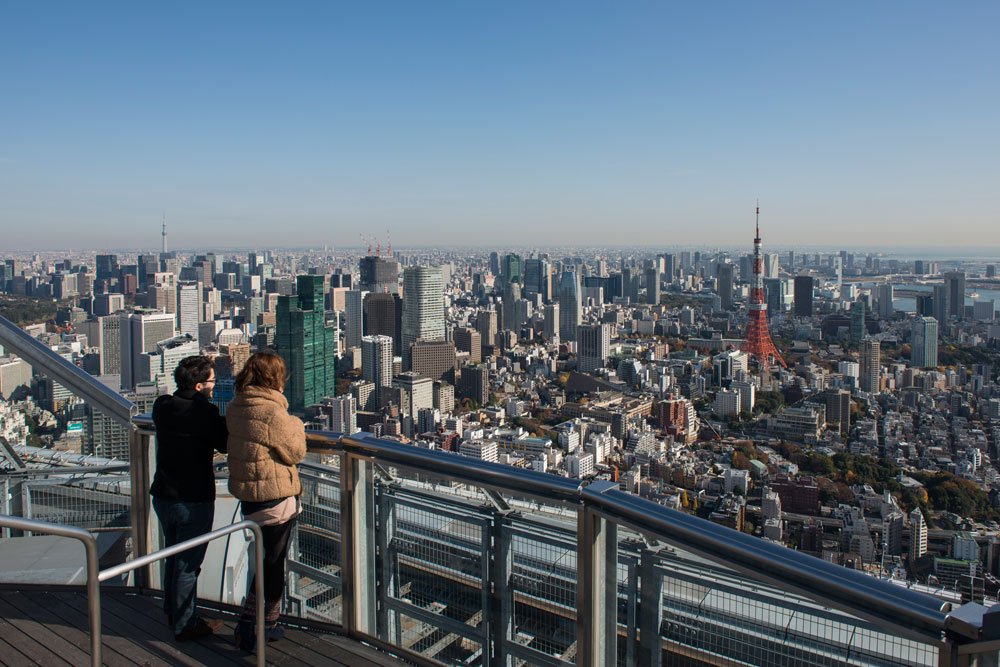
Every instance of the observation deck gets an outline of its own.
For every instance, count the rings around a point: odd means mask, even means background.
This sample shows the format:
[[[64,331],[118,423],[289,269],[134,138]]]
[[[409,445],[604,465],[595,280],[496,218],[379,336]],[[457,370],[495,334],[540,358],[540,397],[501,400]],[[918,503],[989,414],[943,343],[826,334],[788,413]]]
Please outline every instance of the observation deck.
[[[266,660],[274,664],[366,664],[471,665],[873,665],[996,665],[1000,650],[984,608],[973,603],[955,608],[937,599],[650,502],[607,482],[586,483],[362,435],[308,432],[308,458],[300,467],[303,509],[290,548],[283,623],[295,629],[287,640],[266,646]],[[0,342],[118,421],[130,436],[130,462],[96,467],[33,469],[13,461],[0,474],[1,514],[81,528],[93,535],[102,568],[135,561],[160,548],[159,531],[147,494],[155,460],[155,436],[149,416],[135,416],[134,407],[19,331],[0,326]],[[255,659],[214,645],[228,636],[192,643],[173,644],[157,608],[158,564],[151,563],[107,580],[100,592],[103,658],[109,664],[250,662]],[[0,662],[25,653],[28,639],[73,664],[92,657],[87,594],[51,586],[44,588],[8,584],[0,604]],[[208,614],[229,619],[243,598],[249,566],[248,539],[241,531],[211,542],[197,593]],[[225,492],[226,467],[219,462],[216,529],[224,529],[238,519],[236,501]],[[68,555],[52,573],[77,586],[87,583],[82,547],[75,561]],[[3,525],[0,517],[0,580],[7,551],[32,535]]]

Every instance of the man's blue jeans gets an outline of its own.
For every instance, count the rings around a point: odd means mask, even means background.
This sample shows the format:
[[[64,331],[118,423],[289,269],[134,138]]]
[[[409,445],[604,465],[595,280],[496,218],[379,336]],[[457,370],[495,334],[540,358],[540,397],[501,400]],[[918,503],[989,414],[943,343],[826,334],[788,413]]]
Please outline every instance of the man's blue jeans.
[[[194,626],[196,620],[195,607],[198,574],[208,545],[201,545],[166,559],[163,572],[164,610],[176,636]],[[214,502],[191,502],[164,500],[153,497],[153,507],[161,525],[164,536],[164,546],[170,546],[207,533],[212,529],[214,514]]]

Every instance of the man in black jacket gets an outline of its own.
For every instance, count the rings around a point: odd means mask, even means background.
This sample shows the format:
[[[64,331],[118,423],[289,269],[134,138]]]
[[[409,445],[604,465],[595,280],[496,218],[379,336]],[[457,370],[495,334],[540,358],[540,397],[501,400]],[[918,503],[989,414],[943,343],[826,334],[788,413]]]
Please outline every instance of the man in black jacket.
[[[205,356],[191,356],[182,360],[173,374],[178,388],[173,394],[159,397],[154,404],[152,412],[157,437],[156,472],[150,489],[154,510],[162,527],[166,547],[211,531],[214,517],[215,487],[213,464],[214,451],[225,452],[228,432],[224,418],[210,401],[215,381],[213,361]],[[195,609],[198,575],[208,545],[201,545],[166,559],[163,578],[164,610],[177,640],[182,641],[212,634],[222,623],[197,616]]]

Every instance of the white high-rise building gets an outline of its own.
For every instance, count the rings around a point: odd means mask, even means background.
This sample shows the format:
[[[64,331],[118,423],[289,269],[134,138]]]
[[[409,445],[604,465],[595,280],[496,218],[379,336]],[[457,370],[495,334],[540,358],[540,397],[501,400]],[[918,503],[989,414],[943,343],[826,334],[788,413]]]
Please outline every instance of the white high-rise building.
[[[927,553],[928,530],[926,522],[919,508],[915,508],[910,513],[910,558],[911,562],[919,558]]]
[[[386,387],[392,386],[393,362],[392,337],[383,335],[363,336],[361,340],[362,360],[362,376],[364,380],[374,383],[376,396],[380,397]]]
[[[323,399],[324,408],[330,415],[331,431],[348,435],[358,432],[356,421],[357,401],[353,395],[342,395],[335,397],[327,397]]]
[[[195,340],[199,339],[198,325],[201,320],[202,309],[201,286],[199,282],[183,281],[177,284],[177,332],[189,335]]]
[[[436,267],[413,266],[405,268],[403,278],[402,350],[403,368],[408,369],[410,365],[410,345],[417,340],[445,340],[445,327],[443,281],[441,269]]]
[[[153,312],[144,312],[126,313],[122,312],[121,317],[120,335],[121,347],[120,355],[121,373],[121,387],[126,390],[134,388],[137,383],[136,370],[139,366],[141,356],[155,351],[158,342],[170,339],[175,336],[175,317],[173,313]]]

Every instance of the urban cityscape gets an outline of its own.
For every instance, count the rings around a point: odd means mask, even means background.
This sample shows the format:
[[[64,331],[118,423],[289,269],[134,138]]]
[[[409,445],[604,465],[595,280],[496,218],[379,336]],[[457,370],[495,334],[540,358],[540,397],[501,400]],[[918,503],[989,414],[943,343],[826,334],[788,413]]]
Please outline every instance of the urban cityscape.
[[[224,412],[242,363],[256,350],[274,349],[288,364],[288,405],[314,429],[349,434],[363,431],[405,444],[586,481],[604,479],[654,501],[869,574],[907,582],[951,599],[995,599],[1000,589],[1000,399],[996,261],[929,257],[911,260],[861,252],[770,252],[758,210],[748,217],[745,251],[562,250],[398,250],[383,238],[360,250],[216,252],[171,251],[166,223],[160,227],[161,249],[156,253],[18,254],[4,260],[2,312],[38,340],[147,412],[156,396],[174,391],[173,369],[184,356],[206,353],[215,359],[217,382],[213,400]],[[2,437],[25,459],[51,463],[53,453],[82,454],[97,462],[129,458],[128,432],[18,357],[0,357]]]
[[[8,5],[0,13],[0,343],[0,664],[236,664],[547,666],[983,666],[1000,662],[1000,150],[996,2],[938,3],[389,3]],[[173,529],[166,502],[201,513],[190,541]],[[198,451],[190,471],[179,451]]]

